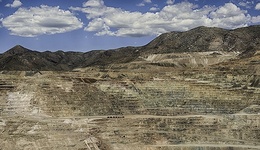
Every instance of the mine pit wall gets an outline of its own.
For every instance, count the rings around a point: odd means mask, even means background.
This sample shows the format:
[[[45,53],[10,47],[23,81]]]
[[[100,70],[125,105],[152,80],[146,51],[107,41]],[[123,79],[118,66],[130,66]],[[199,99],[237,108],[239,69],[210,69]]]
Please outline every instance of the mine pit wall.
[[[10,77],[2,76],[0,87],[1,97],[0,114],[0,131],[2,135],[0,139],[0,149],[83,149],[87,147],[84,141],[89,137],[94,136],[99,138],[105,145],[109,145],[109,149],[123,149],[127,147],[134,149],[173,149],[185,149],[189,150],[204,149],[206,150],[211,149],[223,150],[234,149],[259,149],[260,130],[259,103],[259,99],[260,93],[258,88],[249,86],[244,90],[243,86],[231,88],[233,76],[228,76],[214,80],[215,74],[206,78],[202,76],[192,75],[187,78],[177,77],[173,79],[169,77],[165,78],[153,78],[141,81],[135,80],[122,80],[104,79],[99,81],[88,83],[89,80],[79,80],[78,77],[83,75],[67,73],[74,78],[65,78],[59,74],[51,74],[34,77],[20,77],[14,76]],[[87,118],[90,116],[103,116],[95,119]],[[240,80],[241,78],[234,76],[235,80]],[[125,116],[108,118],[107,116]],[[171,76],[171,73],[160,74]],[[251,76],[247,78],[251,80]]]
[[[0,109],[2,115],[15,114],[28,114],[32,115],[43,114],[50,116],[97,116],[120,115],[154,115],[165,116],[188,115],[192,114],[197,115],[201,115],[210,114],[214,115],[231,114],[236,114],[246,109],[247,113],[258,113],[256,112],[250,112],[253,105],[260,106],[259,98],[260,92],[259,87],[259,80],[258,76],[233,76],[229,74],[223,76],[213,75],[205,76],[196,74],[184,79],[170,79],[172,78],[158,79],[154,78],[150,80],[141,81],[135,80],[103,80],[92,82],[88,79],[79,79],[78,77],[68,78],[58,74],[54,75],[49,75],[41,77],[15,77],[1,78],[0,86],[1,96],[1,102]],[[170,76],[170,73],[165,73],[164,76]]]
[[[117,133],[112,132],[108,134],[102,135],[103,138],[109,140],[114,147],[118,147],[118,143],[128,143],[130,138],[132,143],[144,144],[151,149],[185,149],[189,150],[206,149],[218,149],[222,150],[231,149],[259,149],[260,129],[259,131],[260,119],[259,115],[260,111],[259,106],[260,104],[259,99],[260,93],[257,87],[249,86],[254,78],[251,75],[247,76],[228,75],[218,79],[213,78],[217,75],[206,78],[202,76],[197,77],[191,76],[194,80],[168,80],[150,80],[143,82],[134,81],[125,82],[103,81],[102,84],[96,83],[99,89],[114,98],[113,103],[117,105],[122,114],[126,116],[126,119],[116,120],[110,129],[105,129],[108,131],[113,130]],[[131,119],[127,121],[129,115],[154,115],[163,118],[155,118]],[[129,133],[128,129],[121,128],[125,126],[131,126],[131,130],[136,134]],[[242,84],[239,86],[234,86],[234,81]],[[119,123],[117,122],[128,122],[127,124]],[[120,131],[120,136],[118,136],[118,131]],[[243,88],[248,85],[247,89]],[[154,145],[150,147],[146,145]],[[124,139],[123,137],[129,137]],[[136,137],[139,137],[136,141]]]
[[[95,116],[102,115],[113,114],[112,106],[108,99],[106,95],[96,88],[89,83],[88,83],[74,79],[70,79],[70,80],[62,78],[59,74],[50,74],[48,73],[38,77],[26,77],[18,75],[2,75],[0,83],[0,103],[0,115],[41,115],[57,117],[76,116]]]
[[[230,148],[252,149],[259,149],[258,145],[260,132],[259,127],[259,116],[238,116],[230,115],[228,116],[196,116],[156,118],[131,118],[127,117],[119,120],[111,120],[106,123],[106,128],[101,128],[101,134],[103,138],[111,143],[115,147],[121,144],[131,143],[135,145],[146,145],[148,148],[149,144],[153,147],[169,149],[173,149],[177,147],[181,147],[189,149],[205,148],[206,149],[226,149]],[[131,126],[131,128],[127,127]]]
[[[239,53],[240,52],[230,52],[217,51],[213,51],[209,52],[196,52],[182,53],[178,53],[158,54],[153,54],[142,57],[138,57],[143,60],[149,62],[154,65],[163,66],[183,68],[190,68],[205,67],[227,61],[231,59],[236,59]]]
[[[237,90],[217,89],[216,87],[203,84],[199,83],[191,83],[165,80],[166,81],[148,81],[144,83],[139,83],[133,84],[104,82],[98,85],[100,89],[108,94],[112,97],[114,97],[113,102],[119,107],[123,114],[129,115],[134,114],[157,115],[167,116],[178,115],[201,114],[234,114],[251,105],[259,105],[259,94],[249,93],[241,90]]]
[[[92,121],[87,118],[83,118],[65,119],[61,118],[57,119],[53,118],[49,118],[44,120],[36,120],[25,118],[1,117],[0,122],[0,130],[2,133],[0,140],[1,145],[0,148],[7,149],[76,149],[74,148],[81,149],[87,148],[83,141],[89,137],[94,136],[98,137],[113,149],[137,149],[141,147],[144,149],[174,149],[183,148],[188,150],[199,149],[238,149],[258,149],[260,132],[259,127],[259,116],[252,115],[250,116],[243,115],[239,116],[235,115],[219,116],[201,115],[203,116],[195,116],[171,117],[173,116],[153,118],[146,116],[137,118],[129,116],[125,116],[125,118],[99,119]]]

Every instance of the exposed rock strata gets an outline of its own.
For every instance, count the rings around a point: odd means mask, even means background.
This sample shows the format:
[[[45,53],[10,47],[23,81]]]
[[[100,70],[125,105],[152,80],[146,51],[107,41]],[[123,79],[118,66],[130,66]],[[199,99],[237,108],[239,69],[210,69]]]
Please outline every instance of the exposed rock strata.
[[[32,74],[24,72],[1,72],[1,83],[0,130],[2,134],[0,141],[2,149],[88,149],[88,147],[103,149],[188,149],[218,149],[222,150],[235,149],[259,149],[260,126],[260,105],[259,101],[260,91],[259,87],[255,86],[257,75],[253,75],[246,71],[242,74],[232,74],[232,71],[205,68],[197,69],[177,69],[173,67],[165,67],[148,64],[139,64],[140,62],[126,64],[120,64],[102,68],[78,68],[77,72],[44,72]],[[221,64],[227,68],[236,70],[235,64]],[[251,65],[244,64],[244,68],[249,69]]]
[[[250,27],[229,31],[221,29],[200,27],[184,33],[169,33],[161,36],[142,48],[135,48],[131,47],[108,51],[94,51],[86,53],[64,52],[37,52],[18,46],[1,55],[0,92],[0,149],[14,150],[31,149],[47,150],[51,149],[88,150],[120,150],[124,149],[135,150],[142,149],[163,150],[200,150],[228,150],[232,149],[245,150],[260,149],[260,78],[259,27]],[[188,49],[188,44],[195,44],[192,49]],[[249,47],[241,41],[249,42]],[[251,36],[256,39],[250,43]],[[181,41],[187,45],[180,45]],[[42,71],[44,70],[57,70],[55,71]]]

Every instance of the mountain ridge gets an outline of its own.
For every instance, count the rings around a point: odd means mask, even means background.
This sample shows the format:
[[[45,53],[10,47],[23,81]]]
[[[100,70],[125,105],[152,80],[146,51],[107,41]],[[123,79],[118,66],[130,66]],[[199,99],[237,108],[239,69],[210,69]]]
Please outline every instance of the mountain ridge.
[[[103,66],[115,63],[127,63],[136,60],[141,56],[145,56],[153,54],[178,53],[202,52],[217,51],[223,51],[228,52],[232,51],[242,53],[244,57],[252,56],[255,51],[260,49],[260,24],[255,26],[252,26],[230,30],[213,27],[199,27],[183,32],[177,32],[175,31],[162,34],[144,46],[136,47],[125,47],[109,50],[95,50],[87,52],[65,52],[60,50],[55,52],[46,51],[40,52],[28,49],[20,45],[17,45],[0,55],[0,70],[35,70],[58,71],[69,71],[79,67],[98,66]]]
[[[155,54],[161,53],[182,52],[192,52],[215,51],[236,51],[243,52],[246,48],[250,46],[255,48],[260,46],[260,25],[255,25],[257,26],[252,26],[246,27],[230,30],[220,28],[212,27],[205,27],[201,26],[190,30],[185,32],[171,32],[165,33],[151,41],[151,42],[144,46],[142,54],[156,53]]]

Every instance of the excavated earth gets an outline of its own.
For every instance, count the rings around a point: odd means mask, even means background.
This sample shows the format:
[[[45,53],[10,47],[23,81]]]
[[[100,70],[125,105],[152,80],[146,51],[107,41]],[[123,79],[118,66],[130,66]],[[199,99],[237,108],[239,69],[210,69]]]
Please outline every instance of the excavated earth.
[[[251,150],[260,149],[260,26],[255,26],[231,30],[217,28],[199,27],[186,32],[173,32],[162,34],[145,46],[137,47],[128,47],[105,51],[77,52],[49,51],[43,52],[33,51],[18,45],[0,55],[0,150],[137,150]]]
[[[175,150],[249,150],[260,149],[260,54],[255,52],[255,56],[238,59],[238,54],[230,52],[216,52],[200,52],[177,54],[156,54],[143,56],[130,63],[114,64],[104,67],[96,67],[78,68],[71,71],[2,71],[0,75],[0,149],[7,150],[48,150],[52,149],[65,150],[96,150],[100,149],[107,150]]]

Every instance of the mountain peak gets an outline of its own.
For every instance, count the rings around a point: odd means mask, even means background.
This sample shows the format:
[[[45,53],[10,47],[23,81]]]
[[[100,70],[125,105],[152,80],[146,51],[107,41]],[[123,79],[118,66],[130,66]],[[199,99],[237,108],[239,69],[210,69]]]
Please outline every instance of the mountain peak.
[[[15,46],[7,51],[6,50],[5,54],[12,55],[22,54],[26,52],[31,51],[29,49],[25,48],[24,47],[20,45],[17,45]]]

